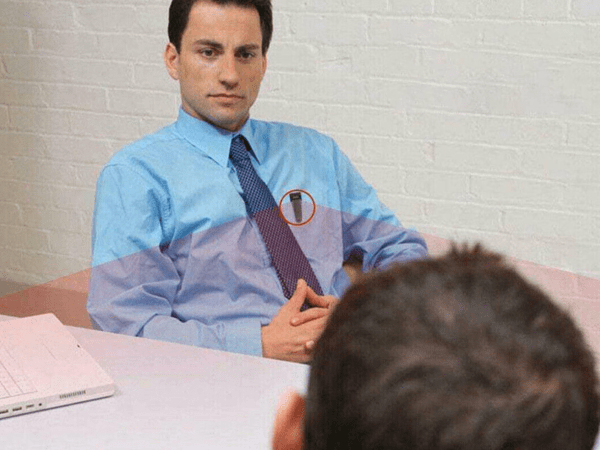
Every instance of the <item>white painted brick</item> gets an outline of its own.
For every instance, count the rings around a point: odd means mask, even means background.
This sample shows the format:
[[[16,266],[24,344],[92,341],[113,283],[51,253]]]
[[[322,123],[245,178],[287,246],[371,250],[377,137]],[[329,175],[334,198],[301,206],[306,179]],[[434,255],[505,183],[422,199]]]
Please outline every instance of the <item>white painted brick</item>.
[[[142,63],[134,65],[134,86],[138,88],[154,89],[154,90],[170,92],[179,92],[179,83],[170,78],[164,64],[140,64]]]
[[[371,0],[367,1],[361,0],[344,0],[342,8],[338,9],[338,11],[342,12],[347,12],[354,13],[358,12],[375,13],[380,13],[388,9],[388,0]],[[325,2],[322,1],[318,3],[328,4],[333,2],[329,1]],[[420,3],[427,3],[425,0]],[[412,0],[412,2],[416,2],[418,0]]]
[[[576,153],[572,152],[567,148],[558,148],[554,149],[526,149],[523,158],[523,170],[525,174],[541,179],[559,180],[571,183],[600,183],[600,154],[594,154]]]
[[[31,49],[29,34],[28,29],[8,27],[0,27],[0,53],[28,53]]]
[[[4,79],[0,79],[0,104],[8,105],[31,106],[47,106],[43,98],[41,86],[36,83],[21,82]]]
[[[9,123],[8,107],[4,105],[0,105],[0,129],[8,129]]]
[[[379,193],[378,196],[381,201],[394,213],[404,227],[412,227],[415,222],[423,222],[425,219],[423,209],[423,204],[421,200],[415,201],[413,197],[403,195]]]
[[[86,261],[78,258],[60,257],[50,253],[19,251],[14,253],[15,264],[22,272],[31,274],[31,278],[23,279],[24,282],[30,279],[32,283],[41,283],[50,281],[60,277],[76,273],[87,268],[88,265]]]
[[[398,168],[397,167],[389,166],[357,164],[356,166],[365,181],[374,187],[378,192],[392,194],[400,192],[403,182],[403,178]]]
[[[84,83],[90,85],[109,86],[129,86],[133,80],[133,69],[131,64],[127,63],[85,60],[61,57],[15,56],[7,56],[3,58],[9,78],[21,81],[71,82],[76,83]]]
[[[290,14],[281,12],[274,10],[273,14],[274,32],[273,41],[286,41],[293,40],[292,37],[290,21]]]
[[[436,169],[472,173],[482,173],[513,174],[519,171],[521,158],[519,152],[513,148],[484,145],[476,145],[438,142],[434,144],[434,163],[433,165]]]
[[[406,81],[398,81],[383,79],[373,79],[368,82],[369,101],[378,106],[391,107],[404,111],[416,108],[432,110],[439,110],[469,112],[476,112],[471,98],[471,90],[458,86],[448,86]]]
[[[24,224],[23,219],[22,210],[18,204],[7,202],[0,202],[0,225],[20,226]],[[1,166],[0,170],[2,170]]]
[[[39,230],[28,227],[20,226],[0,225],[0,245],[6,247],[14,247],[25,250],[48,251],[48,237],[49,233],[47,231]]]
[[[488,22],[484,30],[483,44],[506,50],[521,52],[528,52],[540,54],[573,55],[579,55],[583,53],[598,54],[597,42],[600,37],[600,25],[567,23],[559,22],[542,22],[514,22],[510,23]]]
[[[305,11],[310,0],[277,0],[277,5],[274,9],[280,12],[290,12]]]
[[[132,62],[142,62],[158,64],[162,61],[163,54],[169,38],[164,33],[160,35],[144,35],[128,33],[112,33],[106,34],[102,33],[97,35],[99,57],[103,59]]]
[[[545,70],[552,64],[552,60],[544,56],[536,56],[512,54],[495,51],[483,51],[459,49],[453,50],[434,48],[424,48],[422,52],[422,69],[420,76],[428,80],[436,80],[440,82],[457,83],[501,83],[519,84],[534,79],[541,72]]]
[[[374,164],[392,164],[410,171],[415,168],[427,168],[431,169],[433,165],[433,148],[432,144],[425,142],[417,142],[400,139],[375,137],[363,138],[362,147],[365,161]]]
[[[99,56],[98,41],[98,34],[88,32],[74,31],[58,31],[54,29],[35,29],[32,34],[33,47],[35,51],[47,54],[63,56],[85,56],[86,58]]]
[[[178,116],[174,113],[172,117],[157,118],[151,117],[140,117],[139,123],[140,129],[140,136],[142,136],[153,133],[162,128],[174,122]],[[117,146],[117,150],[121,148],[130,142],[123,142]]]
[[[369,19],[369,35],[371,43],[379,45],[387,45],[394,43],[414,44],[430,46],[441,46],[450,48],[471,47],[481,43],[483,36],[483,31],[488,24],[469,21],[461,21],[436,18],[424,18],[374,17]]]
[[[331,134],[366,176],[377,184],[382,198],[404,223],[452,237],[484,242],[518,257],[600,277],[600,219],[597,207],[600,128],[599,53],[600,28],[592,0],[571,0],[434,1],[400,0],[278,0],[275,5],[275,37],[269,57],[270,68],[252,116],[309,126]],[[112,153],[144,133],[149,133],[175,120],[179,85],[168,77],[162,61],[166,32],[168,0],[71,0],[62,2],[4,1],[0,27],[0,203],[11,214],[12,225],[19,225],[15,207],[27,216],[23,223],[40,230],[66,232],[46,251],[1,247],[0,277],[41,282],[85,268],[89,262],[89,234],[93,204],[93,178]],[[65,117],[70,120],[67,133],[47,128],[45,116]],[[538,213],[523,219],[521,228],[498,228],[498,215],[515,227],[514,211]],[[27,132],[10,128],[14,107]],[[548,197],[556,199],[558,186],[564,197],[540,211]],[[525,179],[515,195],[508,178]],[[34,115],[42,116],[41,128],[33,129]],[[571,220],[556,219],[554,215],[567,215]],[[473,176],[472,186],[463,182]]]
[[[576,208],[583,211],[595,211],[596,213],[600,212],[600,183],[597,178],[594,183],[571,183],[566,187],[565,202],[570,208]]]
[[[73,135],[78,136],[101,138],[108,138],[135,139],[139,137],[139,120],[136,118],[111,114],[103,114],[80,112],[72,112],[70,115]]]
[[[54,83],[42,85],[42,89],[44,101],[50,108],[71,109],[101,112],[107,110],[106,89],[99,87],[80,86],[71,84],[61,84]]]
[[[564,189],[562,185],[557,183],[535,181],[519,178],[501,178],[493,176],[474,176],[471,177],[471,191],[477,200],[486,204],[515,205],[524,205],[554,207],[562,203],[564,196]]]
[[[273,42],[270,47],[268,55],[269,65],[269,71],[313,72],[315,72],[318,64],[318,54],[316,48],[312,45],[308,44],[284,43],[279,43]]]
[[[94,204],[94,198],[95,190],[81,187],[59,186],[51,186],[51,193],[52,201],[47,207],[59,209],[69,209],[78,211],[85,210],[92,211]]]
[[[40,208],[28,207],[22,208],[22,221],[30,227],[35,228],[53,231],[66,231],[73,232],[88,233],[89,229],[82,227],[81,214],[77,211],[61,209]]]
[[[278,100],[267,100],[259,98],[254,106],[251,113],[252,117],[263,120],[277,121],[293,123],[302,126],[313,128],[320,128],[323,132],[323,125],[326,121],[327,115],[325,107],[321,104]]]
[[[593,0],[572,0],[572,12],[573,16],[579,19],[591,19],[596,21],[600,20],[600,5],[597,1]]]
[[[477,17],[494,18],[518,18],[522,17],[522,0],[512,0],[496,1],[482,0],[478,2],[477,9]]]
[[[48,241],[49,251],[53,254],[85,259],[89,259],[91,255],[91,249],[89,236],[84,234],[67,232],[65,231],[55,231],[48,235]]]
[[[178,109],[180,101],[180,97],[176,94],[136,90],[130,90],[112,89],[108,91],[109,107],[109,111],[121,114],[137,115],[159,117],[171,117]]]
[[[158,6],[145,5],[141,7],[136,8],[137,17],[136,19],[136,23],[142,33],[151,34],[161,36],[165,39],[165,44],[168,39],[167,35],[168,21],[168,14],[169,6],[167,2],[165,4]]]
[[[373,135],[394,136],[400,136],[404,135],[405,123],[404,117],[396,114],[388,109],[351,106],[328,106],[326,109],[326,123],[329,130],[341,132],[355,132]]]
[[[12,130],[10,131],[0,131],[0,147],[2,150],[2,154],[8,157],[17,156],[44,157],[46,146],[45,138],[37,134],[27,133],[20,133]]]
[[[433,172],[418,170],[409,170],[406,182],[406,192],[412,195],[424,198],[440,200],[441,199],[459,201],[464,201],[471,200],[471,196],[469,193],[469,175],[463,174]]]
[[[551,211],[547,211],[527,209],[508,208],[504,212],[504,224],[506,231],[517,236],[525,237],[530,236],[534,238],[542,238],[563,239],[569,242],[588,242],[593,231],[593,221],[588,215],[580,214],[573,214]],[[570,244],[563,249],[566,251],[572,246]],[[572,232],[576,229],[576,233]]]
[[[362,142],[362,138],[360,135],[345,133],[333,133],[328,135],[333,139],[334,139],[338,146],[346,156],[347,156],[355,163],[363,163],[367,162],[363,155]]]
[[[566,266],[566,270],[577,273],[585,271],[597,273],[600,272],[600,258],[597,257],[600,253],[600,245],[592,244],[585,240],[581,243],[570,246],[565,249],[567,263]]]
[[[555,0],[551,1],[543,0],[524,0],[524,18],[547,19],[566,19],[569,15],[569,0]]]
[[[567,143],[570,145],[591,148],[595,149],[600,141],[600,127],[595,123],[568,123],[568,132]]]
[[[365,85],[362,81],[349,78],[341,79],[338,77],[329,77],[318,74],[297,74],[285,73],[280,75],[282,93],[281,97],[293,100],[312,102],[318,102],[328,104],[365,104],[367,101],[367,94]]]
[[[414,138],[435,139],[466,142],[467,143],[482,143],[500,145],[535,144],[539,145],[546,144],[558,144],[563,143],[565,132],[563,124],[555,120],[540,120],[482,116],[483,115],[418,112],[408,114],[408,135]]]
[[[272,72],[268,70],[266,73],[260,88],[260,93],[257,100],[260,101],[261,98],[279,98],[281,91],[281,74]]]
[[[366,18],[358,16],[328,15],[327,16],[314,14],[295,14],[291,19],[291,31],[294,38],[301,42],[320,43],[342,45],[357,45],[364,44],[367,39],[367,22]]]
[[[0,179],[0,191],[2,194],[4,201],[23,205],[36,206],[46,206],[51,200],[51,194],[48,188],[43,184],[6,180]]]
[[[45,150],[42,156],[56,161],[79,163],[102,164],[107,162],[113,152],[112,148],[109,144],[106,139],[83,138],[72,136],[49,136],[44,139]]]
[[[357,53],[355,48],[346,46],[337,46],[321,45],[318,50],[318,64],[317,68],[318,72],[324,76],[331,77],[336,77],[340,79],[346,78],[350,75],[354,75],[352,66],[353,64],[353,56]]]
[[[10,163],[13,175],[13,179],[19,181],[42,183],[49,185],[54,184],[65,185],[74,183],[76,170],[72,165],[61,162],[56,162],[48,160],[43,160],[31,158],[18,157],[11,160]]]
[[[389,0],[390,7],[390,11],[395,14],[406,15],[424,15],[433,14],[434,6],[434,0]]]
[[[44,2],[2,1],[2,14],[0,14],[0,26],[41,28],[60,29],[70,29],[74,28],[75,24],[72,7],[69,3],[57,2]]]
[[[402,44],[392,44],[382,47],[365,47],[359,52],[349,49],[352,59],[352,69],[354,73],[385,78],[414,79],[418,77],[422,71],[420,63],[420,51],[414,47]]]
[[[81,29],[104,32],[109,31],[130,30],[138,32],[141,31],[138,22],[137,9],[133,6],[124,4],[118,5],[81,5],[75,6],[75,17],[78,25]]]
[[[321,0],[308,0],[307,9],[308,11],[325,12],[335,12],[340,13],[345,11],[346,6],[345,4],[346,0],[329,0],[325,1]]]
[[[434,11],[436,16],[445,17],[475,17],[477,12],[477,8],[481,0],[463,0],[459,2],[450,0],[435,0],[434,5]]]
[[[98,176],[103,166],[101,165],[79,165],[75,167],[76,174],[74,181],[74,185],[88,188],[95,189]]]
[[[17,131],[34,132],[61,134],[66,134],[70,132],[69,113],[54,109],[23,107],[11,106],[9,110],[10,114],[10,128]]]
[[[427,201],[424,206],[425,214],[431,223],[441,226],[456,228],[463,228],[467,226],[478,230],[485,231],[499,232],[502,231],[501,214],[497,208],[486,206],[465,203],[445,202],[437,202]]]

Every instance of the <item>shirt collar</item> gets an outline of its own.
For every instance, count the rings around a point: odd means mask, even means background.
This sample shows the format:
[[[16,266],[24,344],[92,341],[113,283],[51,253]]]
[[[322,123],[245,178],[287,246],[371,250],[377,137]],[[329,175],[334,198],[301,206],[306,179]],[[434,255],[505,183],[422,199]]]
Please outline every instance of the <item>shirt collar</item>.
[[[241,134],[248,142],[251,148],[250,152],[259,164],[265,152],[259,144],[260,140],[255,137],[256,131],[253,120],[249,119],[238,132],[232,132],[220,128],[192,116],[180,108],[178,118],[175,125],[177,132],[191,144],[205,153],[212,159],[222,166],[227,167],[232,139]]]

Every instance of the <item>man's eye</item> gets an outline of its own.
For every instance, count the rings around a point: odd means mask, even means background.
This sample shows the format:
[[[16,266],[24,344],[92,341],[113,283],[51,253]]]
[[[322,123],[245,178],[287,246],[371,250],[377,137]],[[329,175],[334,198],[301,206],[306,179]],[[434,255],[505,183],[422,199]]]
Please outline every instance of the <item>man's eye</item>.
[[[254,57],[256,55],[252,52],[242,52],[240,55],[241,58],[244,59],[250,59]]]
[[[209,57],[209,58],[214,56],[215,54],[214,50],[212,49],[204,49],[199,52],[203,55],[201,56]]]

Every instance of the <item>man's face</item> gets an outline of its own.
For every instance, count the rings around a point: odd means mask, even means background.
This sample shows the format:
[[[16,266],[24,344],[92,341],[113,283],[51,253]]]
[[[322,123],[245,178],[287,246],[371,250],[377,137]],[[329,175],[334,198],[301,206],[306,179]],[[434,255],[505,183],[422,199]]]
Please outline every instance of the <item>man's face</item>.
[[[179,53],[169,42],[164,57],[170,76],[179,81],[183,108],[190,115],[224,129],[231,131],[238,131],[248,118],[250,109],[257,97],[262,79],[266,71],[267,61],[261,50],[262,34],[259,15],[256,9],[240,7],[235,5],[218,5],[210,1],[203,0],[194,4],[190,12],[188,23],[183,34]]]

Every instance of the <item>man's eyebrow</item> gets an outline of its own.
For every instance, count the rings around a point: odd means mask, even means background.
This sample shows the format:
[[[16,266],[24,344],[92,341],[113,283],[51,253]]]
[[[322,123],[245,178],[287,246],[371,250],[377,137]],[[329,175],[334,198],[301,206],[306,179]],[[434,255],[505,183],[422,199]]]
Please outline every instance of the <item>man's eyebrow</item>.
[[[236,51],[240,51],[259,50],[261,47],[261,45],[252,43],[253,44],[248,44],[242,45],[236,48]]]
[[[219,50],[223,50],[224,48],[223,44],[213,40],[207,39],[201,39],[194,41],[194,45],[198,46],[199,45],[209,46]],[[258,50],[261,48],[261,45],[254,43],[250,43],[248,44],[244,44],[236,47],[235,52],[245,51],[249,51]]]
[[[216,41],[215,41],[208,39],[201,39],[194,41],[193,45],[204,45],[219,49],[223,49],[224,48],[222,44]]]

